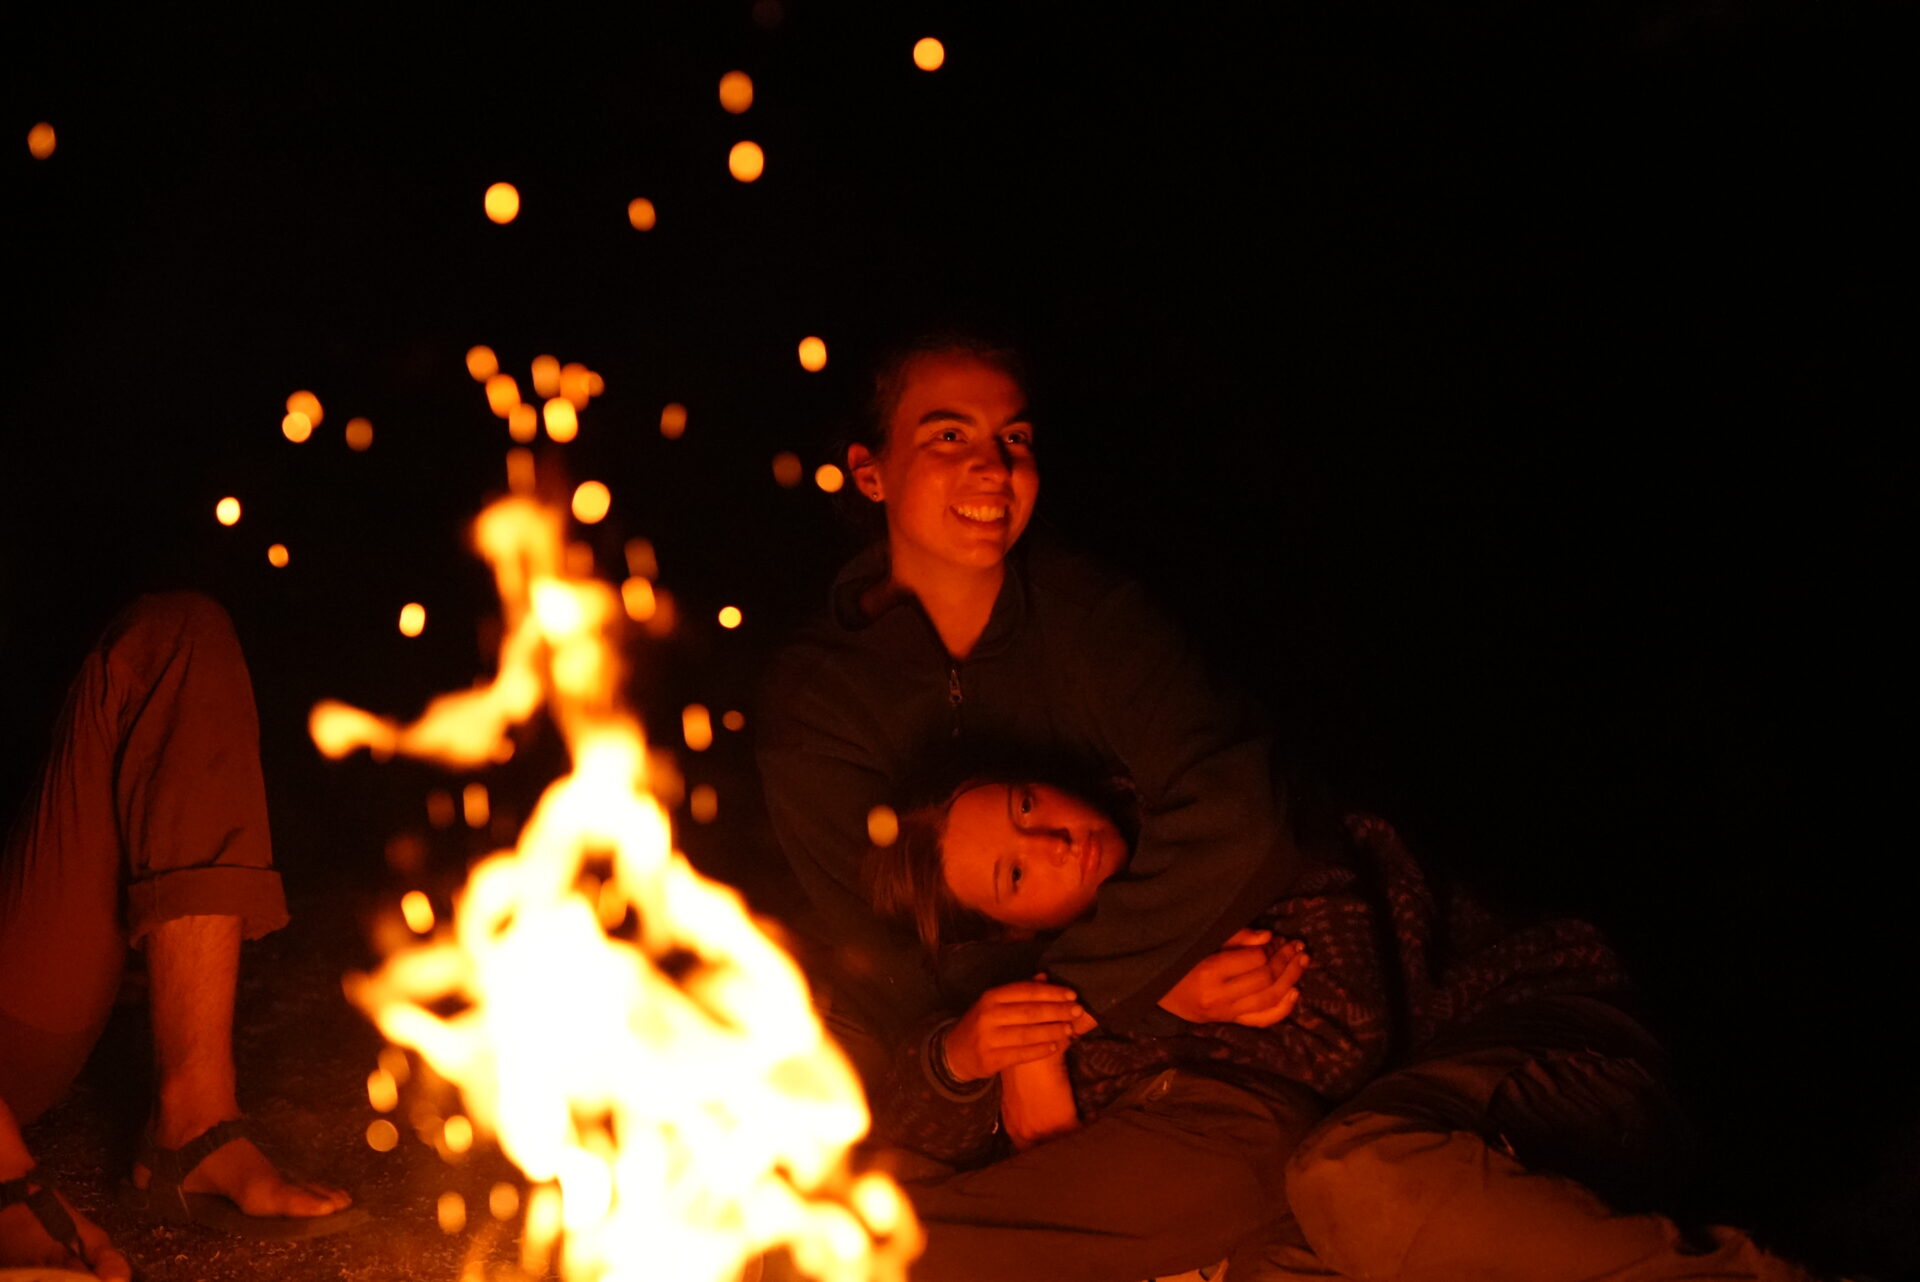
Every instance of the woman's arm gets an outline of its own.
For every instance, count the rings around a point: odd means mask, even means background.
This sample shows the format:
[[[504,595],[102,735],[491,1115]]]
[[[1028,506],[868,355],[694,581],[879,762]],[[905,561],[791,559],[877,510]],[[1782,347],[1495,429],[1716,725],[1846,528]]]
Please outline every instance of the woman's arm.
[[[1065,1055],[1064,1050],[1043,1059],[1014,1066],[1000,1072],[1000,1113],[1002,1125],[1016,1150],[1023,1151],[1077,1129],[1080,1124],[1072,1087],[1065,1065]]]

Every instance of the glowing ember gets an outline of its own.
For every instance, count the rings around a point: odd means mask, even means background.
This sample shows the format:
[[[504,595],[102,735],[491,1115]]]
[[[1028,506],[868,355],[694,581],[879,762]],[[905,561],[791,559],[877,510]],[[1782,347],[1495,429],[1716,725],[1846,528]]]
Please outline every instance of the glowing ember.
[[[657,216],[655,206],[651,200],[637,197],[628,204],[628,216],[631,226],[637,231],[650,231],[656,226]]]
[[[490,804],[489,795],[485,785],[477,781],[467,784],[462,791],[462,813],[467,826],[476,830],[486,828],[490,818]]]
[[[793,488],[799,484],[803,475],[803,464],[796,454],[789,452],[781,452],[772,459],[773,474],[777,484],[784,488]]]
[[[898,837],[899,825],[897,814],[888,806],[880,805],[870,810],[867,819],[868,836],[874,845],[882,847],[891,846]]]
[[[282,424],[283,435],[292,443],[305,443],[312,435],[313,423],[307,414],[297,411],[291,411],[283,417]]]
[[[418,637],[424,630],[426,619],[425,607],[418,603],[408,603],[403,606],[398,619],[398,626],[401,633],[408,637]]]
[[[764,173],[764,154],[758,143],[742,140],[730,149],[728,161],[729,171],[739,182],[752,183]]]
[[[433,929],[436,919],[429,899],[422,891],[413,890],[404,895],[401,902],[402,914],[409,928],[416,933],[425,934]]]
[[[397,1146],[399,1135],[398,1130],[394,1123],[384,1118],[379,1118],[370,1123],[365,1133],[368,1145],[377,1152],[389,1152]]]
[[[503,373],[496,373],[485,380],[485,392],[492,412],[502,418],[510,418],[512,411],[521,401],[517,383],[511,376]]]
[[[371,447],[373,439],[373,427],[370,421],[363,417],[357,417],[349,420],[345,427],[344,438],[349,448],[355,452],[364,452]]]
[[[290,563],[290,554],[288,549],[283,543],[273,543],[267,550],[267,559],[274,568],[284,568]]]
[[[683,710],[682,719],[683,739],[690,750],[697,752],[704,751],[712,745],[713,735],[709,710],[702,704],[689,704]]]
[[[465,357],[466,367],[471,377],[476,381],[483,383],[499,371],[498,359],[491,348],[483,345],[470,348]]]
[[[536,480],[536,465],[532,451],[522,448],[516,448],[509,451],[506,458],[506,468],[509,490],[516,495],[525,495],[533,492]],[[533,438],[529,433],[528,440]]]
[[[728,605],[721,608],[717,615],[717,620],[722,628],[730,630],[738,628],[743,620],[742,610],[735,606]]]
[[[734,732],[739,732],[744,728],[745,722],[744,714],[737,710],[728,710],[723,714],[722,723],[727,730]]]
[[[704,824],[710,823],[717,817],[718,807],[717,791],[712,786],[703,784],[695,787],[691,792],[688,799],[689,813],[696,822]]]
[[[750,108],[753,102],[754,90],[751,78],[744,71],[729,71],[720,79],[718,92],[720,104],[730,114],[742,114]]]
[[[497,182],[487,188],[484,199],[484,206],[487,217],[495,223],[503,225],[511,222],[517,217],[520,207],[520,195],[511,183]]]
[[[557,443],[566,443],[575,439],[578,433],[578,419],[576,407],[570,400],[555,397],[545,402],[543,416],[548,436]]]
[[[323,421],[324,415],[320,401],[311,391],[301,390],[289,395],[285,406],[289,414],[303,414],[309,421],[312,426],[319,426]]]
[[[574,517],[583,524],[595,524],[604,519],[610,510],[611,496],[608,487],[602,482],[590,480],[582,483],[575,490],[571,504]]]
[[[660,420],[660,429],[662,436],[668,439],[678,439],[683,435],[687,425],[688,415],[686,407],[678,403],[670,403],[663,408]]]
[[[945,50],[941,41],[932,37],[925,37],[915,42],[912,52],[912,57],[916,66],[923,71],[932,72],[941,68],[945,61]]]
[[[236,497],[228,496],[221,499],[217,502],[215,510],[216,520],[223,526],[234,526],[241,518],[241,503]]]
[[[817,372],[825,368],[827,361],[827,348],[825,342],[818,337],[810,336],[802,339],[798,346],[798,359],[803,369],[809,372]]]
[[[537,395],[544,398],[550,398],[560,394],[560,363],[556,357],[549,355],[542,355],[535,358],[531,366],[531,378],[533,387]]]
[[[368,1075],[367,1090],[370,1105],[378,1112],[385,1113],[391,1112],[397,1107],[399,1085],[393,1075],[384,1068],[377,1068]]]
[[[49,122],[39,122],[30,128],[27,139],[30,154],[37,160],[45,160],[52,155],[56,147],[56,132]]]
[[[819,489],[830,494],[839,492],[845,485],[845,473],[837,466],[828,462],[817,468],[814,475],[815,482]]]
[[[650,757],[637,720],[621,705],[620,610],[610,586],[567,573],[561,515],[526,498],[497,501],[476,522],[476,540],[493,569],[505,614],[499,673],[491,684],[437,698],[420,721],[404,727],[337,703],[315,707],[310,729],[324,753],[393,749],[463,767],[511,755],[510,731],[548,701],[574,765],[541,796],[515,851],[494,854],[475,867],[449,928],[352,981],[349,991],[393,1042],[412,1047],[462,1092],[467,1116],[536,1182],[528,1201],[521,1263],[533,1273],[544,1271],[559,1237],[567,1282],[653,1278],[730,1280],[762,1252],[785,1244],[802,1273],[831,1282],[902,1278],[920,1237],[902,1195],[883,1177],[851,1177],[844,1153],[866,1129],[867,1114],[850,1066],[818,1024],[800,971],[750,920],[736,892],[700,877],[672,847],[666,812],[646,789]],[[703,784],[689,798],[696,820],[717,814],[716,793]],[[442,1197],[439,1222],[466,1224],[465,1203]]]
[[[628,617],[635,622],[646,623],[654,617],[657,607],[654,589],[650,581],[637,575],[625,580],[621,586],[622,601]]]
[[[560,371],[560,396],[573,405],[578,411],[586,408],[591,396],[598,394],[594,389],[595,374],[578,362],[568,362]],[[604,379],[600,386],[604,388]]]
[[[538,434],[540,415],[533,405],[522,403],[511,407],[508,416],[509,435],[516,443],[527,444],[535,440]]]

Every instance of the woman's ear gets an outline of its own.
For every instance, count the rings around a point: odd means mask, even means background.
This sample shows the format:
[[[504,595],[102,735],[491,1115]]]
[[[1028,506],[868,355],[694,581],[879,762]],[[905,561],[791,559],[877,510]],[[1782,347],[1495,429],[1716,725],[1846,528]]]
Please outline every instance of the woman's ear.
[[[848,470],[861,493],[874,502],[884,501],[880,469],[881,458],[865,445],[857,442],[848,446],[847,455]]]

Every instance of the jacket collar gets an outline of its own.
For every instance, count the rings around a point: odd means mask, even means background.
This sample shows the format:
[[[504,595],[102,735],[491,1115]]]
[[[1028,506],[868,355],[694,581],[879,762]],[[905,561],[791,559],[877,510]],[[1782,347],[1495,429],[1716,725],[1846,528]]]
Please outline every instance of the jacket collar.
[[[846,634],[863,634],[865,640],[884,649],[930,645],[946,657],[935,628],[917,599],[908,593],[894,598],[877,616],[868,616],[861,602],[866,591],[886,578],[890,567],[885,540],[875,542],[843,566],[830,589],[828,614],[836,631]],[[1026,546],[1026,539],[1005,558],[1006,573],[987,625],[966,661],[992,656],[1006,647],[1019,630],[1029,609]]]

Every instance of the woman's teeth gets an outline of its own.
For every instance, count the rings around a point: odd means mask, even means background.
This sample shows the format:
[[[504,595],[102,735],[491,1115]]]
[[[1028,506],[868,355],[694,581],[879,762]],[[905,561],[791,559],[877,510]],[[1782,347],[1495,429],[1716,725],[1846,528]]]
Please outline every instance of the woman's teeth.
[[[1007,514],[1007,508],[1003,506],[975,505],[956,505],[954,510],[967,519],[979,522],[986,522],[1004,520]]]

